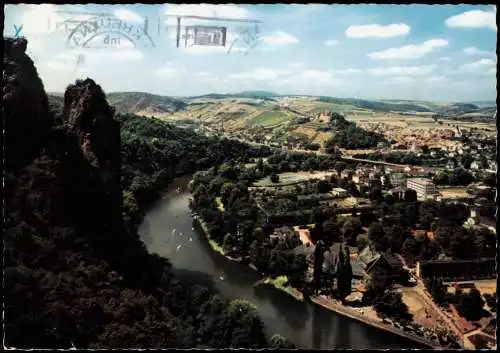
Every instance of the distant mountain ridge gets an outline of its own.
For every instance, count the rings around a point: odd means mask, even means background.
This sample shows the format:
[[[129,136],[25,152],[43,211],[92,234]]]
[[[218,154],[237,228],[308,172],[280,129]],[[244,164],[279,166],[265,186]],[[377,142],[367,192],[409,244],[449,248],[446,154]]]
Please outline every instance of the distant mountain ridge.
[[[162,114],[170,115],[185,109],[196,100],[218,100],[243,98],[256,99],[273,102],[282,97],[297,97],[301,95],[283,95],[268,91],[244,91],[237,93],[214,93],[202,95],[185,97],[174,97],[158,95],[145,92],[112,92],[107,95],[109,103],[116,108],[118,113],[137,113],[145,115]],[[382,112],[390,112],[394,111],[401,112],[432,113],[447,115],[477,114],[487,116],[492,116],[496,109],[496,102],[492,101],[460,102],[437,102],[414,100],[391,99],[375,100],[352,98],[340,98],[328,96],[320,96],[302,95],[304,97],[316,98],[317,102],[329,103]],[[55,92],[48,93],[50,100],[60,102],[63,98],[63,94]]]

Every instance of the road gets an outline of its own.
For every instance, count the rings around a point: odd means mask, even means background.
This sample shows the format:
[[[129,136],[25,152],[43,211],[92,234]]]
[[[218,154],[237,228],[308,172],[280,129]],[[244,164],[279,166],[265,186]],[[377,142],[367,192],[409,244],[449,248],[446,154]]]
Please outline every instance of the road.
[[[427,294],[425,288],[424,284],[419,280],[417,282],[417,286],[414,287],[415,290],[425,302],[429,306],[436,312],[439,314],[442,319],[453,332],[458,337],[462,340],[459,342],[462,346],[464,345],[462,332],[456,326],[452,320],[441,310]],[[469,346],[465,348],[470,348]]]

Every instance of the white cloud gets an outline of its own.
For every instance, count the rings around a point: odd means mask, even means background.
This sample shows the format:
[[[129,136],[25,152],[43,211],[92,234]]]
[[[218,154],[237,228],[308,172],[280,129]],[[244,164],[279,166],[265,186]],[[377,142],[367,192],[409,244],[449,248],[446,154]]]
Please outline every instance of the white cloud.
[[[205,77],[210,76],[210,74],[206,72],[198,72],[193,74],[196,76]]]
[[[230,4],[224,5],[202,4],[174,5],[169,5],[164,6],[164,14],[168,16],[173,16],[167,18],[166,23],[172,25],[176,25],[177,20],[174,16],[176,15],[208,17],[213,17],[237,19],[247,19],[251,17],[252,13],[246,9],[235,5]],[[208,22],[206,21],[196,19],[183,19],[182,24],[185,25],[200,24]]]
[[[278,46],[282,45],[293,44],[298,42],[297,38],[287,33],[280,31],[276,31],[270,35],[261,37],[263,38],[260,39],[265,43],[269,45]]]
[[[495,54],[490,52],[481,50],[475,47],[467,47],[462,51],[467,55],[495,55]]]
[[[450,28],[487,28],[497,30],[496,21],[496,8],[495,11],[490,11],[474,10],[465,12],[458,15],[447,18],[445,21],[446,26]]]
[[[186,68],[184,66],[177,64],[173,62],[165,62],[163,66],[156,70],[155,75],[155,77],[164,78],[171,78],[181,74],[183,74],[187,72]]]
[[[433,39],[425,42],[419,45],[408,45],[398,48],[391,48],[383,51],[375,52],[367,54],[368,57],[375,60],[394,59],[409,59],[420,58],[429,53],[433,51],[437,48],[447,46],[449,41],[442,39]]]
[[[342,75],[359,74],[363,73],[363,70],[359,69],[349,68],[346,69],[332,69],[328,71],[332,73],[332,74],[341,76]]]
[[[303,67],[304,65],[303,63],[299,62],[294,62],[290,64],[290,67],[297,68]]]
[[[122,20],[129,21],[144,21],[144,19],[139,15],[135,12],[128,9],[118,9],[113,12],[114,15]]]
[[[62,61],[55,60],[51,61],[46,61],[39,64],[45,68],[55,71],[74,71],[75,67],[71,65],[68,65],[68,62]]]
[[[325,40],[325,45],[328,46],[334,46],[338,44],[339,43],[338,40],[327,40],[326,42]]]
[[[316,80],[324,80],[330,76],[332,74],[328,71],[322,71],[314,69],[308,69],[301,72],[300,76],[305,79]]]
[[[279,77],[291,73],[287,70],[268,68],[256,68],[255,70],[247,72],[243,72],[235,74],[229,75],[229,78],[236,79],[245,79],[260,80],[264,81],[269,80],[275,80]]]
[[[366,25],[350,26],[345,32],[348,37],[361,38],[375,37],[384,38],[398,36],[407,35],[410,31],[411,27],[405,24],[401,23],[402,24],[378,25],[379,24]]]
[[[487,58],[484,58],[474,62],[462,65],[458,67],[458,72],[467,73],[483,72],[484,73],[487,69],[490,74],[491,72],[491,67],[495,68],[497,63],[496,60],[491,59]]]
[[[449,61],[452,59],[448,56],[443,56],[438,58],[440,59],[439,60],[445,61]]]
[[[414,82],[414,78],[406,76],[397,76],[390,79],[395,83],[399,83],[406,84]]]
[[[430,76],[426,78],[425,77],[425,82],[432,83],[440,83],[446,81],[446,77],[444,76]]]
[[[335,78],[334,70],[330,69],[328,70],[306,69],[298,73],[298,75],[290,77],[289,80],[292,84],[304,84],[304,82],[308,84],[318,85],[333,86],[338,85],[341,81]]]
[[[435,68],[435,65],[428,65],[426,66],[402,66],[383,67],[368,69],[368,73],[375,76],[418,76],[427,75],[433,72]]]

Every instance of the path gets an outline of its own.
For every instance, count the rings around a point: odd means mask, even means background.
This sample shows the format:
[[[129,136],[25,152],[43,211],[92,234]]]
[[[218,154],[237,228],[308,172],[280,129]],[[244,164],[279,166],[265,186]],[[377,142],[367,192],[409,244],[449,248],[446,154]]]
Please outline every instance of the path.
[[[417,286],[414,287],[414,289],[420,296],[428,306],[429,306],[436,312],[440,315],[443,320],[458,338],[463,341],[459,342],[462,346],[464,345],[462,332],[458,329],[454,323],[434,302],[426,293],[425,286],[419,279],[417,282]],[[470,348],[469,346],[464,348]]]

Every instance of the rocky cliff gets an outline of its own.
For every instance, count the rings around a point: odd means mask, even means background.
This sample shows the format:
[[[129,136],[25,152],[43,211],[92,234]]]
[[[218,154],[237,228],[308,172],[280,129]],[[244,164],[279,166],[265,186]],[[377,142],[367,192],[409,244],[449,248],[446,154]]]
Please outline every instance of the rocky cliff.
[[[3,78],[4,82],[3,95],[3,114],[5,133],[6,161],[6,167],[11,168],[22,165],[34,155],[38,153],[41,145],[51,125],[51,117],[49,113],[47,96],[44,90],[43,84],[32,61],[26,53],[27,43],[25,39],[8,39],[4,40],[4,67]]]
[[[120,184],[120,124],[113,119],[114,111],[107,103],[105,95],[100,86],[90,79],[76,81],[75,85],[69,85],[64,96],[63,121],[76,136],[82,152],[88,162],[98,170],[104,185],[104,191],[114,208],[112,208],[114,224],[118,226],[121,221],[122,195]]]

